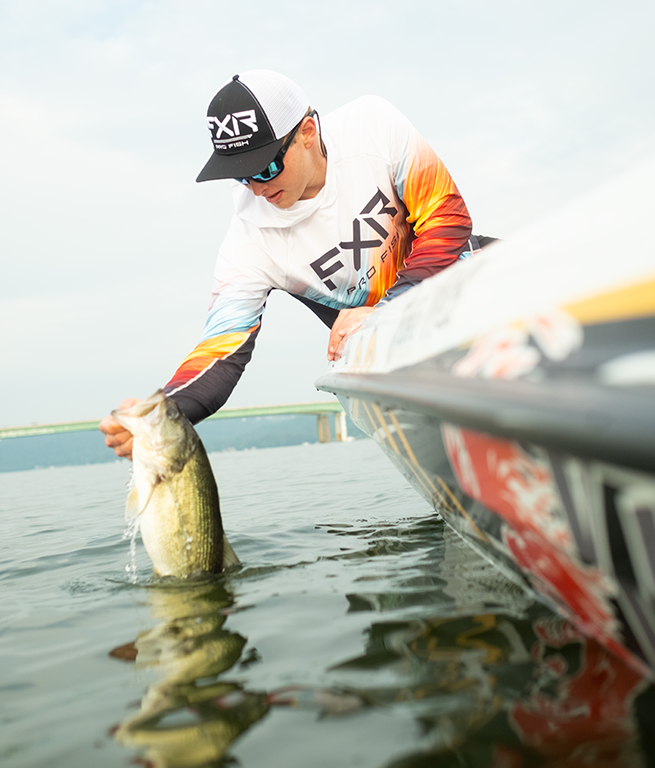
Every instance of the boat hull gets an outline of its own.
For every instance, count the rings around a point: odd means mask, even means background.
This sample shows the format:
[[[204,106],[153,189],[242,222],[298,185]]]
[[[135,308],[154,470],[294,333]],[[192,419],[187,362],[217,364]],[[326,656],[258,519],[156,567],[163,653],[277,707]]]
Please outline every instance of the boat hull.
[[[652,676],[655,665],[655,250],[650,246],[622,261],[625,233],[621,204],[650,217],[653,200],[650,181],[655,168],[655,159],[638,171],[591,196],[515,240],[494,245],[477,256],[448,268],[373,313],[347,341],[341,358],[315,386],[336,395],[356,425],[375,440],[413,486],[452,527],[499,564],[529,580],[547,600],[577,626],[641,672]]]
[[[646,549],[655,516],[655,507],[648,505],[648,498],[655,499],[655,478],[648,473],[548,450],[540,446],[493,435],[385,403],[384,398],[349,397],[340,392],[340,401],[356,426],[373,438],[409,483],[433,506],[446,522],[500,568],[526,580],[559,612],[642,674],[649,675],[655,666],[655,641],[652,593],[653,574]]]

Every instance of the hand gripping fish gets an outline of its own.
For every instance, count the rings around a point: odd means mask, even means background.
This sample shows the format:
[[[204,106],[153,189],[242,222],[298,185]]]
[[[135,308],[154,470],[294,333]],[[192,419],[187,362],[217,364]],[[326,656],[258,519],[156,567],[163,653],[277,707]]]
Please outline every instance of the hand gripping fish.
[[[112,411],[112,416],[134,435],[133,454],[133,488],[128,497],[125,516],[129,519],[137,515],[144,545],[153,563],[155,574],[162,576],[188,577],[209,573],[218,573],[239,561],[224,534],[220,511],[217,487],[204,446],[192,425],[180,411],[175,401],[159,390],[149,398],[126,409]]]

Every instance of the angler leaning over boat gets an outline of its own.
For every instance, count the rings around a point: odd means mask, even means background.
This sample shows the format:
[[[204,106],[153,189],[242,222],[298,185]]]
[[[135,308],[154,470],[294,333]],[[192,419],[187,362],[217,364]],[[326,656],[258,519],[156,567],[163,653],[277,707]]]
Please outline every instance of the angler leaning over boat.
[[[338,359],[344,339],[374,310],[478,248],[465,203],[441,160],[405,117],[381,97],[364,96],[324,116],[322,131],[319,118],[304,91],[287,77],[264,69],[235,74],[218,92],[210,104],[207,116],[214,152],[196,180],[232,179],[235,215],[219,251],[211,306],[200,342],[181,364],[164,389],[193,424],[202,420],[223,406],[250,359],[269,292],[282,289],[309,307],[330,329],[328,360]],[[110,415],[100,423],[108,445],[120,456],[131,457],[132,435]],[[137,401],[128,398],[120,405],[123,409]]]

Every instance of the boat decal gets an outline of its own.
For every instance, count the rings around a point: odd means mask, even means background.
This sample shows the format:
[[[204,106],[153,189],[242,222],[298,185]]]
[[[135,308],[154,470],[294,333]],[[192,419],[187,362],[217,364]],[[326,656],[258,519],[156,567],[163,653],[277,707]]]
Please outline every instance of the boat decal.
[[[528,331],[544,356],[553,361],[563,361],[582,347],[584,337],[583,328],[579,321],[571,314],[553,307],[550,311],[537,313],[526,318],[525,322]]]
[[[375,362],[376,343],[376,339],[377,335],[374,329],[370,338],[368,344],[365,358],[362,370],[363,373],[371,369]]]
[[[630,548],[636,555],[633,561],[637,572],[637,577],[645,597],[649,597],[655,604],[655,552],[647,547],[646,543],[655,541],[655,504],[650,500],[641,506],[639,500],[627,500],[619,499],[619,511],[625,527],[626,536],[630,538]],[[630,506],[634,505],[632,509],[635,525],[629,525],[630,512],[625,508]],[[645,506],[648,502],[651,506]]]
[[[589,519],[590,499],[584,475],[588,474],[580,461],[567,459],[555,454],[549,454],[551,469],[558,488],[563,508],[567,516],[573,538],[582,559],[589,565],[597,565],[598,561]]]
[[[473,530],[480,539],[488,543],[489,542],[489,538],[478,526],[465,509],[444,480],[440,477],[436,476],[437,480],[447,494],[453,504],[459,512],[467,521]]]
[[[454,473],[464,492],[499,514],[506,524],[502,529],[502,538],[517,565],[528,573],[541,591],[559,606],[564,613],[587,633],[595,637],[624,659],[631,656],[620,643],[619,625],[614,615],[610,600],[615,594],[609,575],[603,570],[585,565],[580,558],[546,453],[538,451],[529,453],[518,443],[444,423],[441,427],[446,449]]]
[[[427,478],[427,476],[420,465],[400,424],[394,412],[392,410],[388,411],[390,419],[393,423],[397,433],[409,458],[414,465],[419,468]]]
[[[393,410],[389,410],[388,413],[407,455],[408,465],[417,478],[419,482],[426,489],[429,497],[438,502],[441,508],[453,512],[452,508],[447,500],[436,486],[434,482],[417,459],[405,434]]]
[[[360,338],[357,344],[356,351],[355,351],[351,365],[352,371],[355,372],[359,367],[361,363],[362,353],[362,348],[363,340]]]
[[[371,407],[375,415],[377,416],[378,422],[382,428],[387,439],[387,440],[392,447],[395,453],[399,453],[399,450],[397,446],[395,441],[392,436],[383,414],[380,408],[376,403],[372,403]]]
[[[490,331],[476,340],[466,355],[452,365],[452,372],[455,376],[465,378],[473,377],[512,380],[525,376],[535,370],[541,361],[542,355],[551,360],[562,361],[582,347],[583,338],[582,325],[570,315],[554,308],[552,311],[535,314],[519,322]]]
[[[629,621],[629,626],[651,667],[655,667],[655,613],[651,605],[644,601],[636,590],[628,585],[622,585],[619,598],[619,605]],[[649,676],[654,678],[652,671]]]
[[[655,278],[612,291],[599,294],[587,299],[566,305],[566,310],[584,324],[594,324],[602,322],[618,321],[655,315]]]
[[[602,385],[617,386],[651,385],[655,383],[655,350],[644,350],[620,355],[600,365],[596,372],[596,378]]]

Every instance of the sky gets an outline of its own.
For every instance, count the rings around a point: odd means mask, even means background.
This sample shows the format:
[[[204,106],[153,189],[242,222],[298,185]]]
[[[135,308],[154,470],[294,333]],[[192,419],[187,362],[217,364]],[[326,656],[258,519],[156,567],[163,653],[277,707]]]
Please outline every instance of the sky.
[[[469,206],[476,233],[506,238],[633,166],[655,150],[654,48],[655,4],[648,0],[603,1],[417,0],[405,5],[384,0],[333,0],[329,3],[199,0],[0,0],[0,359],[1,371],[0,426],[101,418],[126,397],[146,397],[165,383],[199,338],[209,300],[214,262],[231,214],[229,182],[194,182],[212,150],[205,120],[207,104],[226,80],[239,71],[262,68],[278,70],[300,83],[321,115],[363,94],[378,94],[395,104],[427,138],[448,167]],[[300,304],[276,291],[270,298],[253,359],[227,405],[238,406],[327,399],[312,383],[326,371],[327,330]],[[626,255],[651,233],[648,222],[626,222]]]

